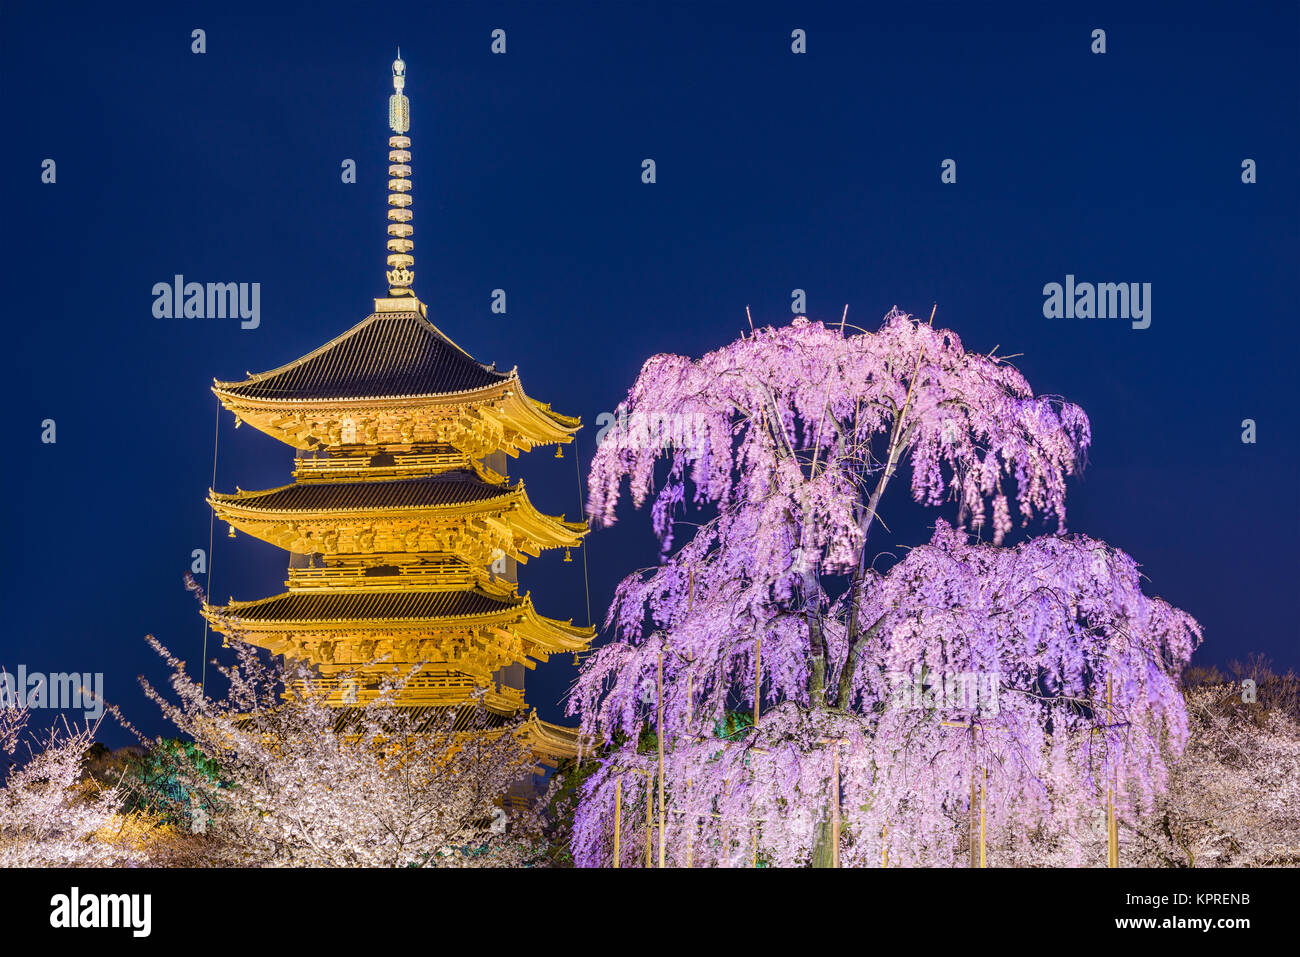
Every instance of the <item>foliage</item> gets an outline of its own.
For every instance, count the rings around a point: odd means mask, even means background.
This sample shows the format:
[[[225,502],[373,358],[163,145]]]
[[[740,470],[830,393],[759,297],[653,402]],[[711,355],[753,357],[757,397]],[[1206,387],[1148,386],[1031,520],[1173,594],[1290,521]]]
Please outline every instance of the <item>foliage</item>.
[[[111,837],[122,794],[116,787],[103,785],[84,774],[98,724],[75,728],[64,722],[28,742],[26,760],[11,766],[0,790],[0,867],[87,866],[117,866],[138,861],[142,857],[137,847],[118,844]],[[0,707],[0,746],[10,757],[18,754],[31,713],[27,708]]]
[[[1083,410],[1058,398],[1036,396],[1019,372],[1000,357],[966,352],[956,334],[893,311],[877,333],[854,333],[801,319],[782,329],[766,328],[696,360],[661,355],[648,360],[619,413],[646,421],[691,421],[694,435],[667,448],[636,433],[615,433],[598,448],[591,470],[589,510],[596,521],[613,523],[624,477],[636,506],[651,500],[658,459],[668,459],[667,477],[653,497],[652,524],[665,549],[661,566],[623,579],[607,618],[618,639],[588,658],[569,702],[588,735],[633,742],[650,729],[665,736],[672,861],[725,864],[763,858],[782,866],[827,860],[832,789],[842,791],[841,856],[847,863],[924,863],[951,864],[965,848],[953,832],[970,814],[972,780],[987,781],[993,830],[1046,825],[1068,835],[1087,826],[1078,813],[1109,785],[1118,785],[1126,812],[1142,813],[1166,784],[1167,756],[1181,748],[1187,726],[1177,680],[1201,634],[1187,614],[1142,593],[1137,562],[1101,541],[1065,534],[1065,481],[1081,464],[1091,439]],[[584,865],[610,862],[614,786],[621,780],[625,822],[643,814],[658,757],[626,744],[612,749],[589,781],[574,829],[574,857]],[[886,491],[903,463],[910,465],[912,498],[923,505],[956,504],[956,526],[937,520],[932,539],[880,574],[867,543]],[[740,701],[757,702],[761,718],[751,731],[721,744],[714,731]],[[1006,546],[1015,514],[1023,527],[1040,517],[1057,522],[1057,533]],[[951,701],[954,681],[991,681],[992,702]],[[676,518],[698,519],[693,536],[673,551]],[[662,726],[646,692],[663,670]]]
[[[230,691],[215,701],[186,673],[184,664],[150,636],[149,643],[171,668],[171,698],[141,679],[147,695],[158,704],[170,721],[193,741],[192,747],[168,748],[154,741],[153,753],[167,755],[166,774],[175,785],[168,809],[167,791],[154,791],[173,819],[200,807],[211,863],[245,866],[493,866],[528,863],[537,856],[535,819],[528,810],[505,811],[501,800],[514,786],[531,778],[535,762],[517,723],[489,728],[489,714],[479,706],[470,716],[450,708],[432,713],[392,705],[402,681],[396,679],[374,699],[340,713],[316,687],[314,675],[303,664],[265,663],[254,648],[234,637],[235,664],[217,667]]]

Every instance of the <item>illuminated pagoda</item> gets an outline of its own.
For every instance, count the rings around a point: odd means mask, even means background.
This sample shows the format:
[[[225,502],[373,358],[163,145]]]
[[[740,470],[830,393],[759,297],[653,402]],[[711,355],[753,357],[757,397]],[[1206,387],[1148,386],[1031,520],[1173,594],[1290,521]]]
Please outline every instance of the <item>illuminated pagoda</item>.
[[[291,484],[263,491],[210,492],[209,504],[226,524],[291,552],[286,593],[203,609],[213,627],[281,655],[311,663],[332,703],[343,709],[373,699],[386,678],[404,677],[419,668],[398,694],[397,706],[426,709],[461,708],[479,692],[491,714],[508,718],[524,710],[524,673],[553,654],[585,651],[595,630],[542,616],[517,588],[517,565],[548,550],[579,547],[588,525],[544,514],[532,504],[521,481],[509,484],[506,462],[523,451],[571,442],[581,423],[526,395],[516,370],[505,372],[476,361],[429,321],[426,306],[413,293],[409,112],[401,55],[393,64],[389,143],[387,297],[374,299],[374,312],[343,334],[295,361],[238,382],[216,382],[212,391],[236,418],[299,450]],[[552,759],[576,754],[575,733],[539,720],[534,711],[526,720],[535,751]]]

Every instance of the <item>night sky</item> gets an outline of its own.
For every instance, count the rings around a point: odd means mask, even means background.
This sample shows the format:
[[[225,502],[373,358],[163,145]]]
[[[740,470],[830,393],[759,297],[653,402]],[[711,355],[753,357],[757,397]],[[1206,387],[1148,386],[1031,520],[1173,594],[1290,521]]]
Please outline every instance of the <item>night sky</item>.
[[[7,511],[0,662],[7,670],[104,672],[106,695],[148,734],[168,729],[135,681],[166,674],[142,638],[150,632],[197,668],[203,624],[182,582],[193,548],[207,548],[215,402],[209,385],[287,363],[353,326],[384,292],[387,101],[396,46],[405,58],[412,115],[416,291],[439,327],[480,360],[519,368],[528,393],[587,423],[575,451],[589,463],[598,415],[613,408],[652,353],[699,354],[736,338],[747,322],[788,323],[792,289],[806,289],[809,316],[873,327],[894,304],[956,330],[970,349],[1012,354],[1035,389],[1082,404],[1094,426],[1090,464],[1068,497],[1070,527],[1129,551],[1144,567],[1150,591],[1191,612],[1206,628],[1201,664],[1262,652],[1283,668],[1300,664],[1298,630],[1297,221],[1298,16],[1296,4],[1097,5],[1065,12],[1041,3],[984,5],[548,3],[271,7],[7,3],[0,17],[4,102],[4,332],[9,464],[0,474]],[[155,319],[151,287],[180,273],[191,281],[261,282],[261,327],[245,331],[235,319]],[[1152,283],[1152,322],[1043,318],[1043,285],[1077,280]],[[216,525],[212,596],[253,599],[282,591],[287,553]],[[289,482],[293,450],[222,413],[216,488],[270,488]],[[589,537],[590,604],[599,620],[619,577],[656,559],[648,515],[629,512],[620,525]],[[520,571],[542,614],[586,621],[583,563],[551,553]],[[541,509],[574,517],[579,505],[573,446],[559,462],[545,449],[512,463]],[[880,548],[924,542],[927,523],[954,513],[911,506],[901,485],[887,499]],[[573,660],[558,657],[529,677],[529,700],[557,721]],[[493,29],[507,30],[507,55],[489,52]],[[489,311],[494,288],[507,290],[507,315]],[[957,183],[940,183],[943,159],[957,160]],[[1106,30],[1107,53],[1090,53],[1092,29]],[[807,54],[791,53],[793,29],[807,30]],[[641,183],[642,159],[656,160],[657,183]],[[1257,421],[1258,443],[1241,442],[1244,418]],[[1244,158],[1256,160],[1258,183],[1242,184]],[[57,443],[41,443],[42,420],[57,422]],[[132,739],[106,723],[102,738],[114,746]],[[191,53],[193,29],[206,30],[206,54]],[[356,160],[357,183],[341,182],[341,162]],[[56,183],[40,182],[44,158],[56,160]]]

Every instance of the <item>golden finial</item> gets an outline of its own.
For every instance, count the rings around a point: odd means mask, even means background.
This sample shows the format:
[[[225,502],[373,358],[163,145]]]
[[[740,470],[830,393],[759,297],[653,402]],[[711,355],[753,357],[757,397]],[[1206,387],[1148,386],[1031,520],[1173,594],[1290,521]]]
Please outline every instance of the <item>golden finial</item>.
[[[389,99],[389,124],[394,134],[389,139],[389,195],[387,256],[389,293],[391,297],[413,296],[413,257],[411,197],[409,137],[404,135],[409,129],[409,102],[403,91],[405,84],[405,63],[402,59],[399,47],[397,59],[392,64],[393,86],[394,92]]]
[[[405,64],[401,57],[399,48],[397,58],[392,65],[394,94],[390,96],[389,109],[390,128],[396,133],[406,133],[409,129],[409,102],[403,92],[405,81],[404,75],[405,69]]]

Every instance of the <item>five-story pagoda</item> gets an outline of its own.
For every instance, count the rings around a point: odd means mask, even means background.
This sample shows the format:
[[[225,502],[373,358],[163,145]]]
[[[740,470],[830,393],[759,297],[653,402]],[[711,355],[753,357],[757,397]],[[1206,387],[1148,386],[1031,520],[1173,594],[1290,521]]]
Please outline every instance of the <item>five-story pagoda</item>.
[[[292,553],[286,593],[203,610],[214,627],[278,654],[309,661],[339,708],[365,703],[388,677],[407,678],[397,703],[405,708],[461,708],[478,692],[491,712],[507,717],[525,708],[523,674],[553,653],[586,650],[594,630],[542,616],[516,588],[516,565],[545,550],[578,547],[588,526],[538,512],[520,482],[506,480],[507,459],[540,446],[571,442],[580,420],[558,414],[526,394],[516,371],[503,372],[474,360],[428,320],[426,306],[413,294],[409,106],[403,91],[405,62],[393,63],[394,92],[390,98],[387,297],[374,300],[374,312],[341,336],[287,365],[235,382],[215,382],[213,392],[238,419],[299,450],[291,484],[266,491],[211,492],[208,500],[220,520]],[[559,758],[575,752],[574,735],[533,716],[528,721],[538,753]]]

